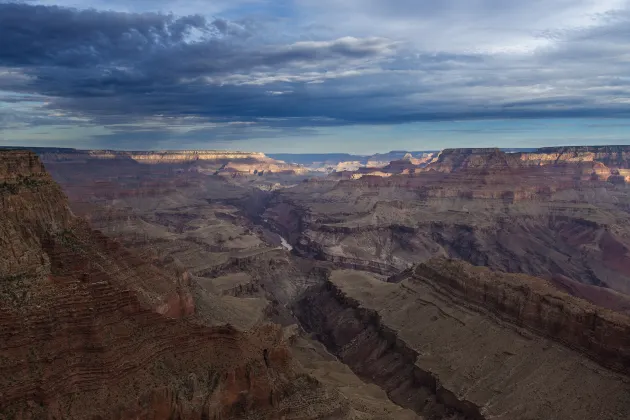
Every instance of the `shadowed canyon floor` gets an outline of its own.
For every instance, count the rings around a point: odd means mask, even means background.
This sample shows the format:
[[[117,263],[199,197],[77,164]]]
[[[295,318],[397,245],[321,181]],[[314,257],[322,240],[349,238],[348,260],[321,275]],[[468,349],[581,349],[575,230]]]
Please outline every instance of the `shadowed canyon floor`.
[[[630,415],[630,319],[630,268],[628,219],[630,197],[624,181],[628,151],[617,148],[552,150],[512,154],[486,149],[445,151],[425,162],[406,156],[381,168],[387,176],[363,172],[358,176],[309,177],[302,169],[256,154],[205,152],[119,153],[40,149],[46,168],[67,194],[72,215],[60,189],[43,170],[35,155],[25,152],[0,152],[2,166],[3,245],[9,245],[1,267],[3,320],[0,365],[14,379],[2,384],[0,418],[105,418],[434,419],[627,419]]]

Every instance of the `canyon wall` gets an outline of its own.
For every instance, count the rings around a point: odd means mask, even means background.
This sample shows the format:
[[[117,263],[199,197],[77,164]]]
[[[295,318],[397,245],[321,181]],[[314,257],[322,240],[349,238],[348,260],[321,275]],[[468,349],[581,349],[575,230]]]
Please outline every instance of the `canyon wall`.
[[[285,235],[300,254],[336,262],[347,268],[392,267],[399,270],[436,256],[447,256],[509,272],[521,272],[538,276],[560,275],[584,284],[608,288],[623,294],[630,294],[630,229],[627,223],[630,209],[630,196],[623,162],[612,168],[597,160],[573,161],[570,153],[564,153],[566,160],[556,163],[557,155],[541,164],[536,159],[525,165],[522,158],[536,153],[506,153],[496,149],[450,149],[442,152],[437,162],[413,173],[380,177],[349,173],[333,182],[331,178],[301,184],[293,188],[278,191],[269,202],[265,215],[277,228],[287,230]],[[624,302],[606,304],[596,289],[589,288],[572,289],[583,297],[593,296],[593,300],[624,311]],[[601,148],[609,157],[620,151]],[[361,179],[349,179],[361,175]]]
[[[497,148],[446,149],[441,152],[435,162],[430,163],[426,169],[444,172],[451,172],[480,169],[487,170],[515,169],[533,166],[580,164],[584,174],[597,173],[601,176],[607,173],[608,176],[617,174],[621,172],[624,177],[630,175],[627,171],[630,166],[630,146],[576,146],[572,147],[555,147],[541,148],[531,152],[506,153]]]
[[[279,328],[272,325],[261,325],[248,332],[241,332],[230,326],[208,327],[201,322],[187,293],[188,276],[177,277],[162,272],[149,261],[139,258],[72,215],[62,192],[44,171],[36,156],[28,152],[0,152],[0,214],[0,338],[0,419],[211,419],[299,419],[346,418],[350,409],[336,391],[327,389],[317,380],[303,372],[293,360]]]
[[[412,272],[412,281],[426,283],[437,289],[442,288],[443,293],[453,299],[488,312],[512,324],[557,341],[591,358],[602,365],[630,375],[630,318],[599,307],[559,291],[545,280],[521,274],[512,274],[492,271],[485,267],[475,267],[462,261],[439,259],[417,266]]]
[[[141,163],[153,164],[164,163],[180,163],[200,161],[231,160],[242,160],[246,159],[257,160],[272,160],[263,153],[213,150],[151,151],[125,151],[103,150],[48,149],[44,148],[34,148],[33,151],[37,153],[43,162],[63,162],[95,160],[127,159]]]
[[[392,400],[429,418],[478,419],[622,419],[630,415],[630,385],[627,374],[628,318],[617,315],[555,290],[539,279],[493,273],[446,260],[435,260],[419,266],[396,278],[397,283],[385,283],[358,271],[333,271],[327,283],[307,294],[294,309],[307,330],[313,332],[328,349],[351,367],[359,376],[370,379],[385,389]]]
[[[31,150],[38,154],[40,158],[46,165],[73,164],[86,164],[92,162],[102,163],[107,162],[119,165],[139,164],[156,165],[171,165],[176,168],[196,171],[209,174],[235,174],[262,175],[267,172],[290,174],[302,174],[309,171],[300,165],[289,164],[267,157],[264,153],[214,150],[149,151],[82,150],[67,149],[33,148]]]

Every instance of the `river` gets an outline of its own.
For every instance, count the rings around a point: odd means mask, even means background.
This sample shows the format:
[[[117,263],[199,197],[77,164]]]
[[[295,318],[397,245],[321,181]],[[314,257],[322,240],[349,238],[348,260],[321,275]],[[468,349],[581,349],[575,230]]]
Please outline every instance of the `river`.
[[[288,242],[284,237],[280,236],[282,246],[288,250],[288,251],[292,251],[293,249],[292,244],[291,246]]]

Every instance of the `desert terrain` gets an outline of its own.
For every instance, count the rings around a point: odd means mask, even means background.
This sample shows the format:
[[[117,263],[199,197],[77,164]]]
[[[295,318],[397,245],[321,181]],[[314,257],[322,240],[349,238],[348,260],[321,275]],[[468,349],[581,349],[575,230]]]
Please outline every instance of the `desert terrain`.
[[[424,156],[399,154],[381,165],[344,166],[331,173],[255,153],[204,151],[160,152],[77,151],[71,148],[0,152],[3,258],[0,273],[2,280],[0,366],[8,373],[0,387],[0,418],[199,419],[627,419],[630,415],[630,285],[629,170],[630,146],[540,149],[510,153],[494,149],[452,149]]]

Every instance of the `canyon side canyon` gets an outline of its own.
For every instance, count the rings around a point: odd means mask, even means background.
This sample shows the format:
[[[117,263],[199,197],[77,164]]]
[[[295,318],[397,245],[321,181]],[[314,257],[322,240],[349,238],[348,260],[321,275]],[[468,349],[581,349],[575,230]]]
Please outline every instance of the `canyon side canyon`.
[[[518,420],[626,420],[630,412],[630,146],[558,147],[508,152],[497,149],[449,149],[438,152],[396,152],[368,157],[316,156],[303,163],[294,158],[242,152],[202,151],[126,152],[43,148],[0,151],[0,403],[0,419],[183,420],[187,419]]]

